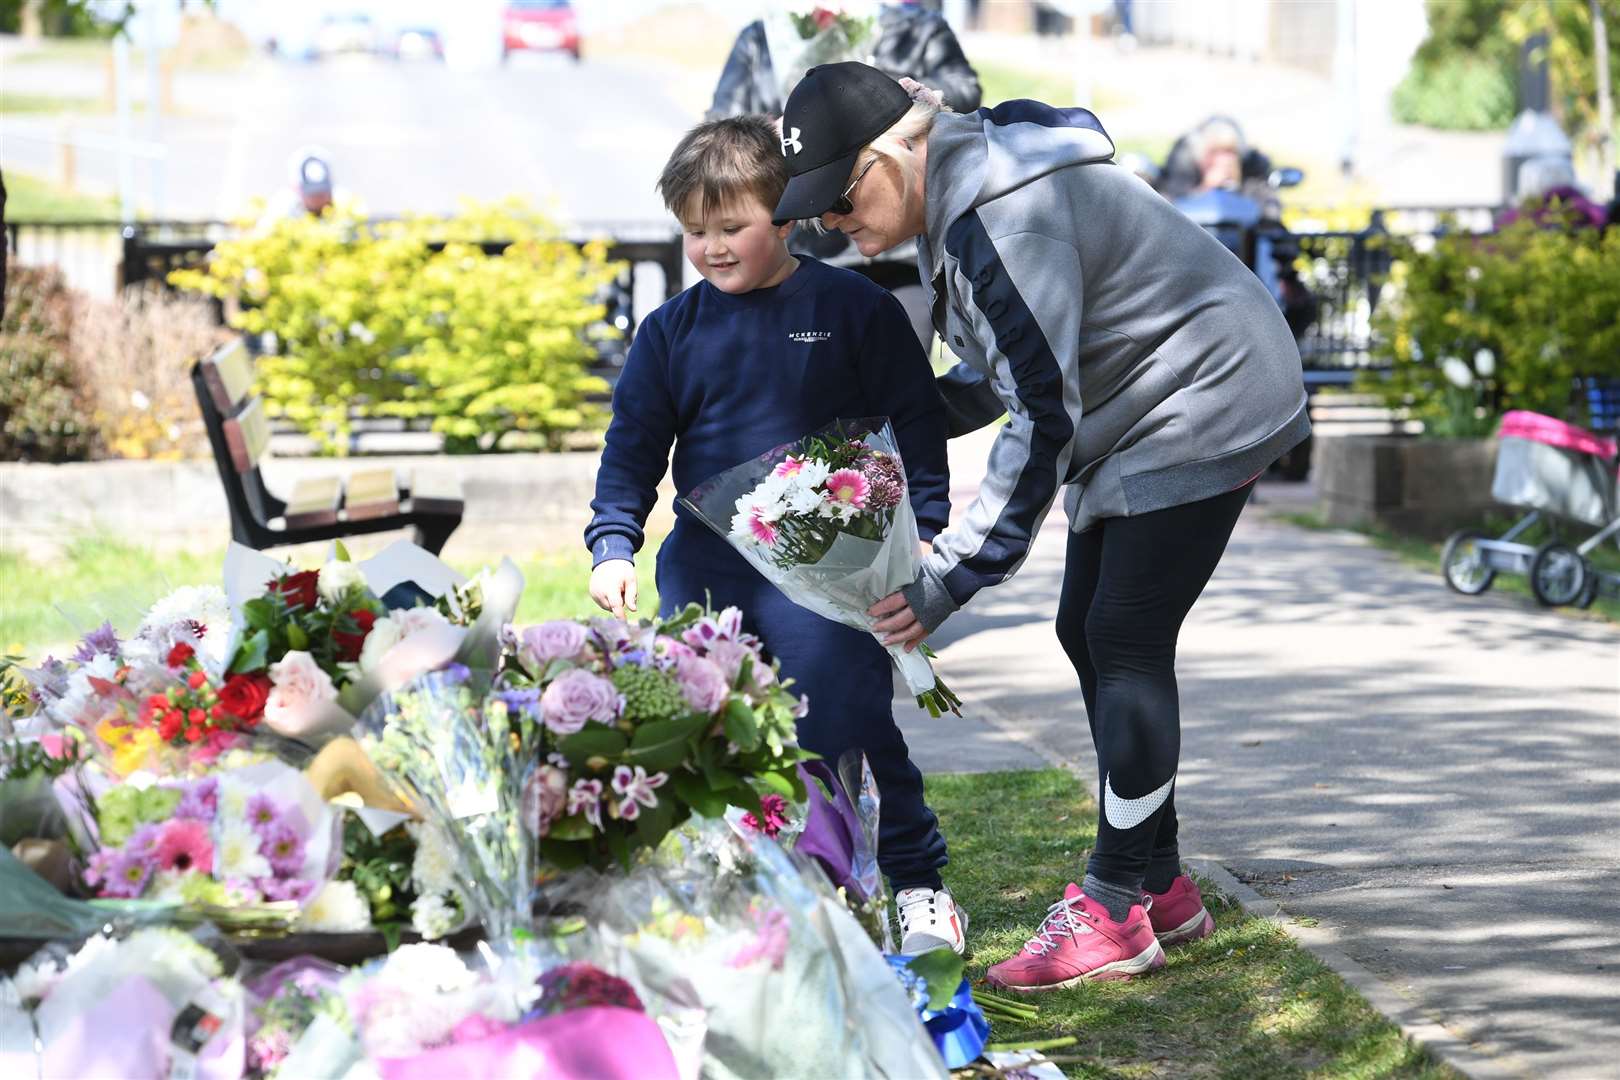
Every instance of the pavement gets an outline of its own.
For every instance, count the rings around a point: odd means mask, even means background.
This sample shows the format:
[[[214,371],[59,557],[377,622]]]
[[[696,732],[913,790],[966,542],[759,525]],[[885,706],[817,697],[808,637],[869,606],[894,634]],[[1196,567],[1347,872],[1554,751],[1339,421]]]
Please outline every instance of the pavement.
[[[1415,569],[1353,534],[1302,529],[1278,518],[1313,502],[1306,487],[1265,482],[1238,527],[1222,565],[1183,628],[1178,666],[1182,704],[1182,753],[1177,795],[1184,855],[1214,860],[1296,918],[1317,923],[1316,939],[1338,948],[1508,1076],[1612,1077],[1620,1049],[1620,630],[1615,624],[1537,608],[1531,600],[1493,593],[1471,599],[1447,591],[1438,574]],[[1014,579],[982,593],[935,634],[940,670],[965,701],[965,717],[945,727],[896,703],[917,759],[926,772],[1071,764],[1081,778],[1094,776],[1095,759],[1075,677],[1052,635],[1066,533],[1056,511]],[[982,441],[953,443],[953,503],[969,500],[986,450]]]

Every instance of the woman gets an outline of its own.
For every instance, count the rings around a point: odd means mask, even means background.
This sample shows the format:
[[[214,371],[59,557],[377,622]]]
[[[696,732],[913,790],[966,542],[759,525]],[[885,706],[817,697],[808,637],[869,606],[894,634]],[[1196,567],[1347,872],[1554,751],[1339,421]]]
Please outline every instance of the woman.
[[[1298,352],[1274,300],[1236,257],[1112,160],[1114,145],[1090,112],[1016,100],[960,117],[942,110],[937,94],[859,64],[834,64],[811,70],[786,103],[782,139],[791,179],[774,216],[780,221],[813,217],[849,236],[866,256],[919,237],[919,266],[939,331],[982,381],[955,374],[942,382],[959,428],[1007,412],[977,498],[958,522],[937,537],[918,580],[871,609],[886,640],[913,647],[979,590],[1015,573],[1061,487],[1071,527],[1056,635],[1076,668],[1098,756],[1101,812],[1096,845],[1080,885],[1071,883],[1019,954],[989,969],[991,982],[1017,990],[1047,989],[1096,978],[1125,978],[1163,966],[1163,946],[1204,937],[1214,929],[1194,883],[1180,871],[1173,795],[1179,748],[1179,711],[1173,659],[1180,625],[1218,563],[1255,477],[1310,432]]]

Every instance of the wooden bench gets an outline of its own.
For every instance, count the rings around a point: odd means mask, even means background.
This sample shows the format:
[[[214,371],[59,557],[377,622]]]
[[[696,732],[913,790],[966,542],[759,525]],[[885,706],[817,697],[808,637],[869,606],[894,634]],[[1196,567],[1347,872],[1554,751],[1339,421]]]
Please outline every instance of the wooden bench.
[[[461,522],[464,504],[457,483],[415,476],[402,484],[393,469],[357,470],[345,476],[324,476],[299,480],[284,500],[268,490],[259,470],[269,444],[270,430],[262,399],[250,395],[253,379],[252,360],[239,340],[196,363],[192,371],[192,381],[230,509],[233,539],[257,549],[408,528],[413,529],[415,542],[437,555]]]

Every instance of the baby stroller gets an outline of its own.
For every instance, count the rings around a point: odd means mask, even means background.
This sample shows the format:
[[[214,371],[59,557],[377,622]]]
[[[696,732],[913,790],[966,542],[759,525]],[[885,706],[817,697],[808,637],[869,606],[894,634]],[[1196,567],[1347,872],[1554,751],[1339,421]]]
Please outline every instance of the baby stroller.
[[[1460,593],[1476,596],[1489,588],[1498,572],[1525,574],[1538,601],[1547,606],[1574,604],[1588,607],[1600,591],[1620,595],[1620,575],[1596,571],[1586,556],[1610,537],[1620,546],[1620,453],[1615,442],[1550,417],[1526,411],[1506,413],[1498,433],[1499,447],[1492,488],[1494,500],[1529,512],[1500,537],[1493,540],[1477,530],[1463,530],[1448,538],[1442,554],[1442,569],[1449,587]],[[1560,521],[1592,526],[1600,530],[1576,547],[1568,544],[1557,534]],[[1553,539],[1536,547],[1515,540],[1543,519],[1553,529]]]

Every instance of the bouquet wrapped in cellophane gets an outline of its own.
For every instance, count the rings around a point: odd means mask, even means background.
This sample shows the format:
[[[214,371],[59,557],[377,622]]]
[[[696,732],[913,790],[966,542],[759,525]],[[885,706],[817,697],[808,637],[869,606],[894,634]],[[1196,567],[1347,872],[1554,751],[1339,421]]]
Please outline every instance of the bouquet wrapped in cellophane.
[[[821,431],[768,452],[716,475],[680,500],[794,602],[833,621],[871,631],[875,622],[866,609],[916,579],[921,555],[915,514],[907,497],[906,473],[891,425],[881,418],[838,420]],[[934,674],[926,644],[909,653],[898,646],[885,646],[919,705],[936,717],[945,711],[959,712],[960,699]]]

